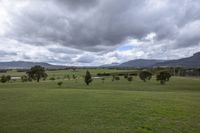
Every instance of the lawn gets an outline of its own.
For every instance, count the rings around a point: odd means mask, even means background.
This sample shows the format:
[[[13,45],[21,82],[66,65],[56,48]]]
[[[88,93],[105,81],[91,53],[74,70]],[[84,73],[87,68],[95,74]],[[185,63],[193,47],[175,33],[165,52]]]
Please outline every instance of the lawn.
[[[119,81],[112,82],[108,77],[103,84],[100,79],[96,79],[90,86],[86,86],[83,81],[83,79],[79,79],[77,82],[73,80],[63,80],[64,84],[59,88],[56,83],[62,79],[54,81],[49,80],[38,83],[34,82],[26,83],[18,82],[20,81],[4,84],[0,83],[0,133],[127,133],[200,133],[200,78],[188,78],[174,77],[165,85],[161,85],[154,79],[145,83],[136,78],[130,83],[123,78]],[[51,76],[64,76],[66,71],[53,71],[47,73]],[[91,70],[92,73],[102,72],[105,70]],[[10,72],[11,75],[22,75],[22,73]],[[75,72],[80,75],[84,74],[84,70]]]

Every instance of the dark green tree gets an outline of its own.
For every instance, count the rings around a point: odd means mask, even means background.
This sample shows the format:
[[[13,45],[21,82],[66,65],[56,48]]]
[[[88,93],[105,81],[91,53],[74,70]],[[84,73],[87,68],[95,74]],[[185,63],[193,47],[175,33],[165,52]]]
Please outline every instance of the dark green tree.
[[[103,83],[104,83],[105,79],[104,77],[101,78],[102,82]]]
[[[134,77],[130,76],[126,79],[130,82],[132,82],[133,78]]]
[[[130,76],[127,74],[125,74],[124,77],[126,79]]]
[[[61,81],[56,84],[60,87],[61,87],[63,83],[62,81]]]
[[[6,83],[7,81],[7,77],[4,75],[2,75],[0,80],[2,83]]]
[[[78,77],[74,74],[73,73],[72,77],[74,80]]]
[[[10,81],[11,80],[11,76],[10,75],[4,76],[6,75],[2,75],[0,78],[0,82],[5,83]]]
[[[88,86],[92,81],[92,77],[89,71],[87,69],[85,77],[85,82]]]
[[[164,71],[160,72],[156,77],[156,80],[161,82],[159,83],[161,84],[165,84],[166,81],[170,81],[169,80],[171,76],[171,74],[170,73],[166,71]]]
[[[115,81],[115,75],[112,75],[112,81]]]
[[[23,82],[27,82],[28,81],[28,77],[26,75],[22,75],[24,76],[21,76],[21,81]]]
[[[33,80],[37,80],[35,81],[39,82],[41,78],[46,79],[48,75],[46,73],[44,67],[42,67],[38,65],[33,67],[27,72],[27,74],[29,79]]]
[[[144,81],[145,82],[147,81],[145,80],[150,80],[152,76],[152,73],[148,71],[141,71],[139,75],[140,79]]]
[[[8,76],[7,74],[6,79],[8,83],[11,79],[11,76],[9,75]]]
[[[51,77],[51,78],[48,79],[51,80],[53,81],[56,80],[55,77]]]

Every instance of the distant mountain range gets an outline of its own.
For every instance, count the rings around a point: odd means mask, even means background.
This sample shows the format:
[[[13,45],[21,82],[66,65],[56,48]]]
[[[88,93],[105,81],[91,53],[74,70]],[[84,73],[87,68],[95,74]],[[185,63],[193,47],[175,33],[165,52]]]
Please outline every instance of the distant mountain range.
[[[128,67],[141,68],[162,67],[176,67],[193,68],[200,68],[200,52],[199,52],[197,53],[196,53],[192,56],[191,57],[183,58],[175,60],[163,60],[147,59],[140,59],[130,60],[130,61],[119,64],[117,64],[114,66],[113,64],[111,65],[106,65],[106,66],[104,65],[99,67]]]
[[[46,68],[51,69],[65,68],[67,66],[53,65],[48,63],[40,62],[34,62],[18,61],[14,61],[10,62],[0,62],[0,69],[29,69],[34,66],[37,65],[39,65]]]
[[[160,63],[165,61],[163,60],[159,60],[149,59],[151,60],[143,59],[135,59],[137,60],[132,60],[121,64],[118,66],[123,67],[134,67],[138,68],[145,67],[151,67],[155,64]]]
[[[192,56],[191,57],[183,58],[175,60],[164,60],[146,59],[141,59],[131,60],[127,62],[121,63],[122,64],[116,63],[108,64],[100,66],[102,68],[121,67],[127,67],[142,68],[161,67],[176,67],[195,68],[200,68],[200,52],[199,52],[197,53],[196,53]],[[43,66],[44,67],[48,69],[53,69],[66,68],[66,66],[57,65],[53,65],[48,63],[40,62],[35,62],[17,61],[14,61],[10,62],[0,62],[0,69],[29,69],[34,66],[37,65]]]

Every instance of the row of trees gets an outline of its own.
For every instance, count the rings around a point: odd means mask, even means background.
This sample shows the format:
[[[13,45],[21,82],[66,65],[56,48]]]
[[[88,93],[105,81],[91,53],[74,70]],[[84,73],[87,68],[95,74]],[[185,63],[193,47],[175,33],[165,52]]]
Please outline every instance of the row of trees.
[[[156,75],[156,80],[160,82],[160,84],[165,84],[165,82],[169,81],[169,80],[171,76],[171,74],[169,72],[165,71],[160,71],[162,72],[158,72],[160,73]],[[146,81],[151,79],[153,74],[151,72],[147,71],[141,71],[139,75],[139,77],[142,81],[146,82]],[[93,81],[92,77],[89,71],[86,71],[85,79],[85,83],[88,85]],[[126,75],[125,73],[124,78],[131,82],[133,79],[133,77],[127,74]],[[118,76],[113,75],[112,81],[116,80],[120,80],[120,77]],[[103,77],[101,78],[104,83],[105,78]]]
[[[45,80],[48,76],[46,72],[45,73],[45,68],[40,66],[35,66],[30,69],[30,70],[26,72],[27,75],[22,76],[21,79],[23,82],[35,80],[38,82],[42,79]],[[165,71],[161,71],[158,75],[157,73],[156,79],[162,84],[165,84],[166,81],[170,81],[169,80],[171,76],[169,72]],[[150,80],[152,77],[152,73],[148,71],[141,71],[139,74],[139,78],[145,82],[148,80]],[[84,76],[84,80],[87,86],[88,85],[93,81],[93,80],[92,76],[89,71],[86,71],[85,78]],[[2,75],[0,81],[3,83],[7,82],[11,80],[11,76],[7,75],[9,76]],[[124,78],[131,82],[133,79],[132,75],[126,74],[125,73]],[[120,80],[120,77],[118,76],[113,75],[112,81],[116,80]],[[72,75],[73,79],[75,79],[77,78],[74,74],[73,77]],[[57,84],[60,86],[63,84],[60,82]],[[102,78],[103,83],[105,79],[104,77],[103,77]],[[49,79],[52,80],[54,79]],[[69,79],[69,76],[68,77]]]

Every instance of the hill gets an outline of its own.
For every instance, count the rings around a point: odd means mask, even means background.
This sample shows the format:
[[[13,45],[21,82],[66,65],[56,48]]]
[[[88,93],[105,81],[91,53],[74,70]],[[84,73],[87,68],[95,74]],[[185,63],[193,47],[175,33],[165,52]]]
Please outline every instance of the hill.
[[[143,68],[160,67],[176,67],[193,68],[199,68],[200,66],[200,52],[199,52],[197,53],[196,53],[192,56],[191,57],[183,58],[175,60],[164,60],[148,59],[137,59],[128,61],[120,64],[115,64],[105,65],[99,66],[102,67],[126,67]]]
[[[193,68],[199,68],[200,66],[200,52],[196,53],[193,55],[193,56],[185,58],[175,60],[171,60],[163,62],[158,63],[152,66],[167,67],[178,67]]]
[[[65,66],[53,65],[48,63],[40,62],[34,62],[18,61],[13,61],[9,62],[0,62],[0,69],[29,69],[34,66],[37,65],[39,65],[46,68],[50,69],[65,68]]]
[[[157,63],[163,62],[163,60],[157,60],[151,59],[153,60],[143,59],[135,59],[137,60],[133,60],[120,64],[119,67],[133,67],[137,68],[146,67],[150,67]]]

